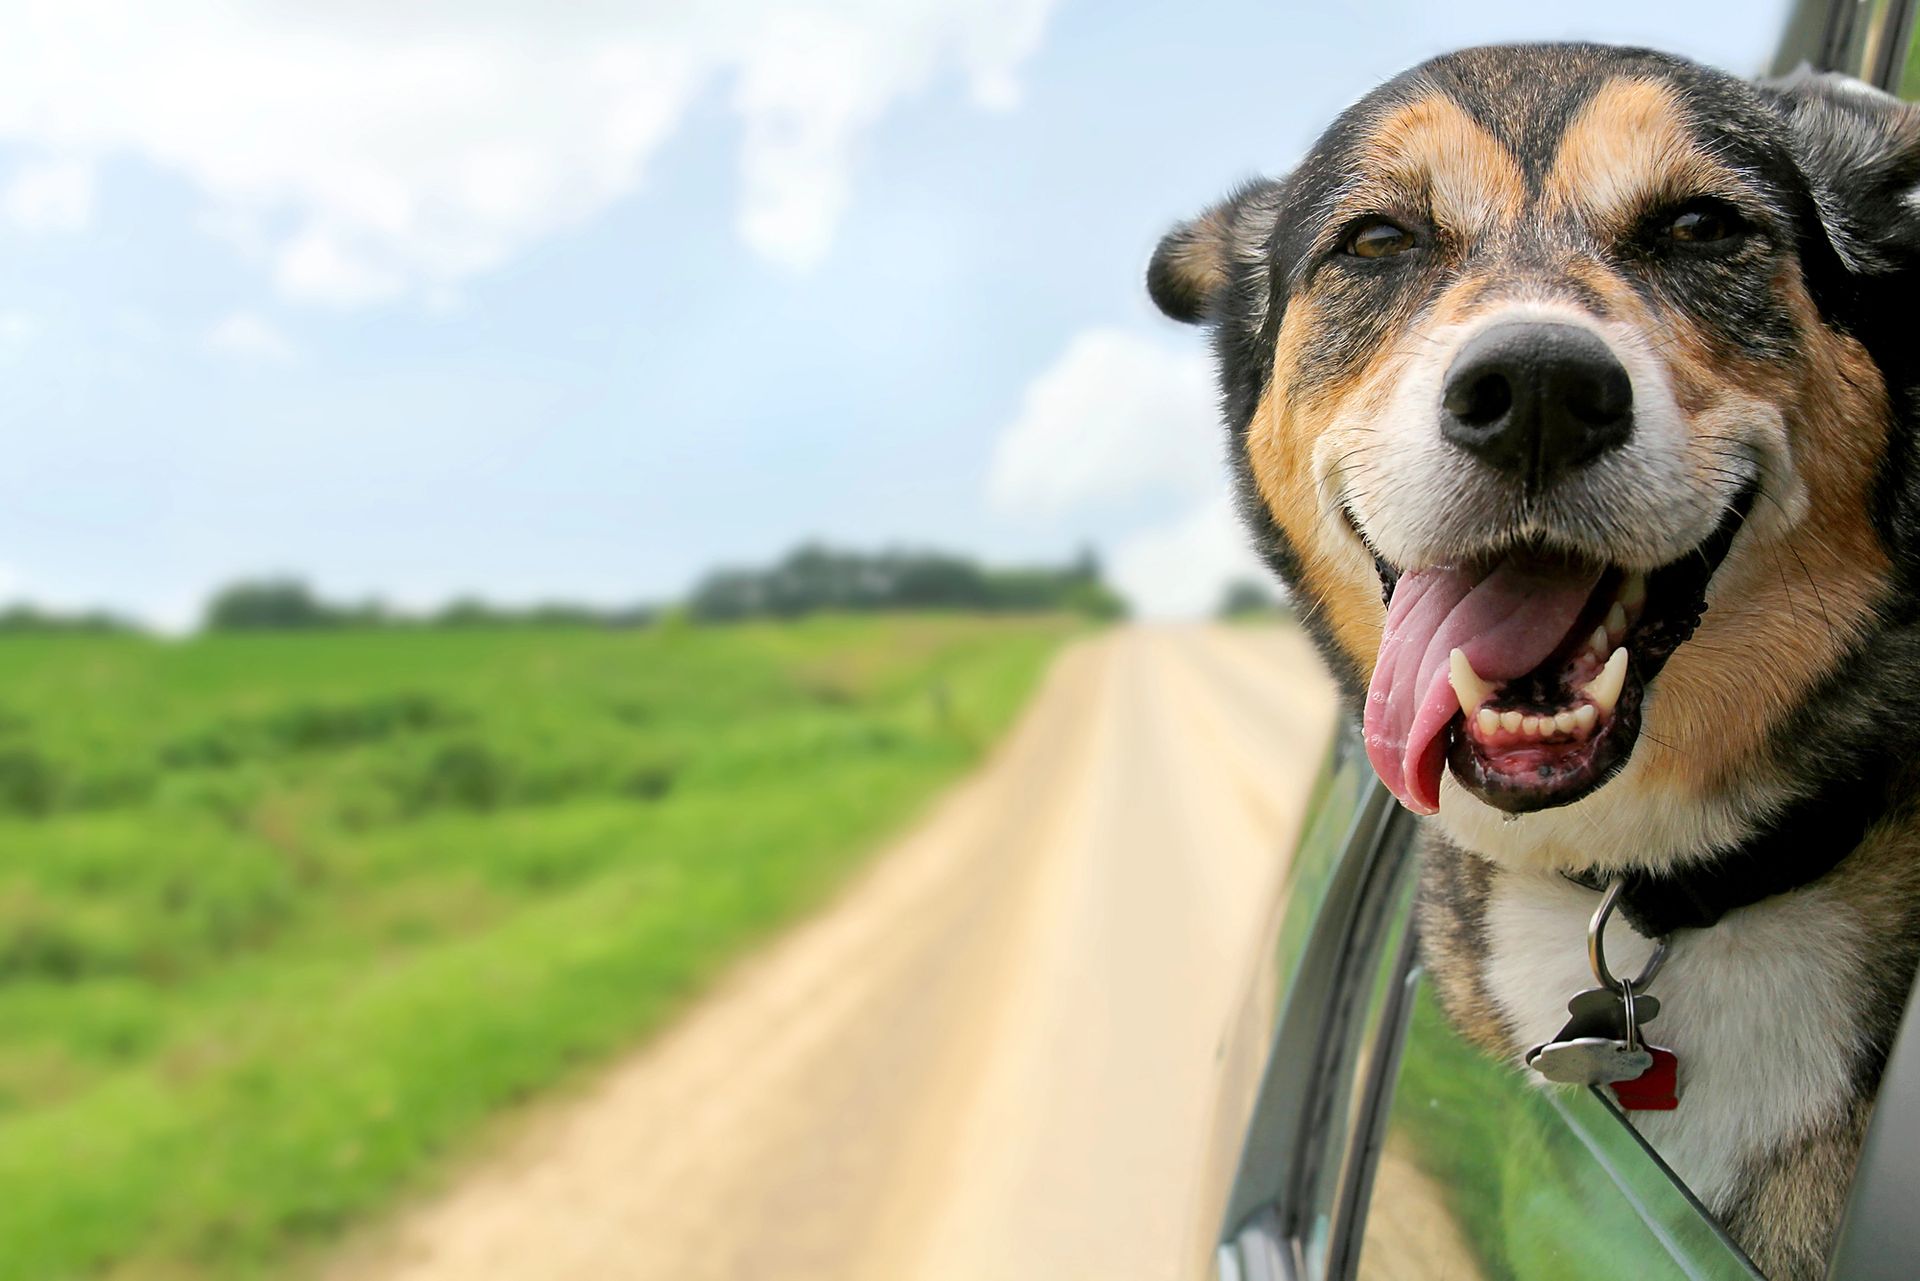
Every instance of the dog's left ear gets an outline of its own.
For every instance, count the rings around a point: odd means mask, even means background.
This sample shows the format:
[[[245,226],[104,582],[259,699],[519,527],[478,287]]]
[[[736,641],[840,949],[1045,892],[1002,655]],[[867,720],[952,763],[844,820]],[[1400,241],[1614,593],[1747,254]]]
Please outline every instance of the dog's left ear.
[[[1886,276],[1920,265],[1920,109],[1854,78],[1834,73],[1815,73],[1804,67],[1789,76],[1761,86],[1786,119],[1798,163],[1809,182],[1829,242],[1847,270],[1859,276]]]
[[[1168,316],[1188,324],[1212,320],[1234,283],[1238,269],[1263,262],[1283,185],[1269,179],[1247,184],[1198,216],[1176,226],[1162,238],[1148,266],[1147,286],[1154,303]]]

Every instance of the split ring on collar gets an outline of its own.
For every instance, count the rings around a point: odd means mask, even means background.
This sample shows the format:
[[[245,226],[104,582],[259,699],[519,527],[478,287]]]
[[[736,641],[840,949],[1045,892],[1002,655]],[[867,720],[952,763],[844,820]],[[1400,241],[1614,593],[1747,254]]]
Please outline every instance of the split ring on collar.
[[[1604,948],[1604,929],[1614,911],[1625,884],[1624,880],[1616,877],[1609,884],[1590,922],[1588,933],[1588,951],[1590,964],[1597,983],[1623,996],[1628,985],[1613,975],[1607,965]],[[1655,949],[1640,973],[1631,983],[1632,990],[1644,992],[1662,967],[1668,954],[1668,940],[1664,936],[1657,940]]]

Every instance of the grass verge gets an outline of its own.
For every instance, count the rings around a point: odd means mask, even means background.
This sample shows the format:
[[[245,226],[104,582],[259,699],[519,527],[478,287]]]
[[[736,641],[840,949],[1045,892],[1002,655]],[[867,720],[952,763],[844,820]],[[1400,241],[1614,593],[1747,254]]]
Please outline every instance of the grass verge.
[[[10,640],[0,646],[0,1279],[270,1277],[438,1166],[483,1120],[647,1034],[756,939],[820,901],[878,840],[978,758],[1017,712],[1051,653],[1081,625],[1069,620],[885,617],[715,629],[668,626],[642,632],[384,632],[208,638],[174,644],[119,637]]]

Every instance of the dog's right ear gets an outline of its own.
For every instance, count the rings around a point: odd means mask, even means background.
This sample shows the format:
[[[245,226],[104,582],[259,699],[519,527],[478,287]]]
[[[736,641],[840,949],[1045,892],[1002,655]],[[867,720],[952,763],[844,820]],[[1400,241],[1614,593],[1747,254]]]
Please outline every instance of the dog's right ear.
[[[1147,288],[1155,304],[1169,317],[1190,324],[1212,319],[1241,267],[1263,263],[1282,184],[1268,179],[1249,183],[1197,217],[1176,226],[1163,237],[1150,262],[1147,273]]]
[[[1805,66],[1790,75],[1762,85],[1786,120],[1800,165],[1810,185],[1827,238],[1846,269],[1857,277],[1889,276],[1920,265],[1920,108],[1846,75],[1814,72]]]

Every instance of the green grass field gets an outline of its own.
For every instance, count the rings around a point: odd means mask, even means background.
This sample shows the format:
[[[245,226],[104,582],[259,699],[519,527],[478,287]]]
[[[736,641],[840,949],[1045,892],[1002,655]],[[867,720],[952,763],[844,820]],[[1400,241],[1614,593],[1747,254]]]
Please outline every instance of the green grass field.
[[[115,636],[0,640],[0,1279],[278,1277],[407,1186],[432,1177],[486,1118],[645,1036],[755,939],[814,904],[1005,729],[1058,644],[1084,625],[1071,620],[890,617],[707,629],[668,625],[642,632],[492,631],[215,636],[178,644]]]

